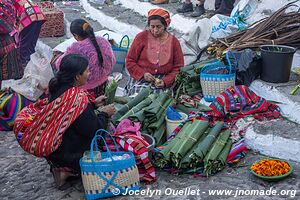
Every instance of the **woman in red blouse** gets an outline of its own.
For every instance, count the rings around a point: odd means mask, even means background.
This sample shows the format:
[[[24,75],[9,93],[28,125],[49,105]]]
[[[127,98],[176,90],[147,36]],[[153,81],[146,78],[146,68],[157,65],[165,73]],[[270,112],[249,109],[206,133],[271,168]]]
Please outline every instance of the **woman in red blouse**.
[[[179,72],[180,68],[184,66],[184,59],[180,44],[177,38],[167,31],[167,27],[170,23],[170,15],[166,10],[158,8],[160,9],[151,9],[148,13],[148,29],[145,30],[137,35],[134,40],[128,53],[126,60],[126,67],[131,77],[125,89],[126,89],[127,95],[132,95],[139,92],[142,88],[150,86],[155,92],[160,92],[161,90],[165,90],[171,87],[178,72]]]

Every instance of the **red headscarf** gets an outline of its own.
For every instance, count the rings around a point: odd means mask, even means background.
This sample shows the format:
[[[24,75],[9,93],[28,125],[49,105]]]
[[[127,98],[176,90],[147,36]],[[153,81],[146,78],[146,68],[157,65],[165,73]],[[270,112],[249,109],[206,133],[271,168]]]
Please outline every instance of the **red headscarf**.
[[[152,9],[148,11],[148,19],[151,16],[158,15],[156,16],[161,16],[166,21],[167,27],[170,24],[171,20],[169,12],[163,9],[159,8],[157,9]]]

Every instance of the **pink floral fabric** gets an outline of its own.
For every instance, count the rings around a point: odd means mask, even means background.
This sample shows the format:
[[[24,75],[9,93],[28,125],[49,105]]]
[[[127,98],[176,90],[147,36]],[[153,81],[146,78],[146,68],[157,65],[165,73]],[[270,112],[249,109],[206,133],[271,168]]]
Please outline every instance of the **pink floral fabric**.
[[[91,73],[88,79],[87,84],[81,87],[86,90],[94,89],[94,88],[102,85],[106,80],[107,82],[108,77],[112,70],[116,62],[116,60],[112,50],[111,45],[105,38],[98,36],[96,39],[99,45],[100,49],[102,53],[103,60],[103,64],[101,67],[99,64],[97,52],[90,39],[88,38],[84,40],[75,42],[69,47],[63,55],[58,58],[55,64],[56,69],[59,69],[60,63],[62,59],[65,55],[72,54],[79,54],[84,56],[88,59],[89,63],[89,68]]]

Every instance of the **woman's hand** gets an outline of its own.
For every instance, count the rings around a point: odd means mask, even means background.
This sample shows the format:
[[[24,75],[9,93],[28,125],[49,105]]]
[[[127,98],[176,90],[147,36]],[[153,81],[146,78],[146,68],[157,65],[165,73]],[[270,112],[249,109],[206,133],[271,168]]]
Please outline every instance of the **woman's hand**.
[[[148,82],[154,82],[155,81],[155,77],[151,74],[147,72],[144,74],[144,79]]]
[[[101,111],[107,113],[110,118],[114,113],[115,115],[116,110],[113,104],[109,104],[109,105],[102,107]]]
[[[105,101],[107,98],[105,95],[102,95],[100,96],[95,99],[95,103],[96,107],[98,107],[104,105]]]
[[[159,79],[158,78],[155,82],[155,87],[161,89],[159,88],[164,88],[165,86],[165,84],[163,80]]]

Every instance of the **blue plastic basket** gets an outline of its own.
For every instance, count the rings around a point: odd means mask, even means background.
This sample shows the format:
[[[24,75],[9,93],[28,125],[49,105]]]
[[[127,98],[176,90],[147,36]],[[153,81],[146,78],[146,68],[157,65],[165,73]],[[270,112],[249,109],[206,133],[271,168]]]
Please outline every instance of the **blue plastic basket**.
[[[114,67],[113,68],[112,72],[123,72],[123,71],[125,68],[125,61],[129,48],[130,43],[130,39],[129,39],[128,35],[124,35],[121,40],[119,44],[119,46],[114,46],[113,44],[112,48],[114,55],[116,59],[116,63]],[[107,36],[108,40],[110,39],[108,32],[103,35],[103,37]],[[127,42],[125,42],[126,46],[122,46],[123,42],[126,41],[127,39]]]
[[[200,76],[200,81],[204,97],[205,100],[209,102],[214,100],[217,96],[228,88],[235,85],[236,73],[234,68],[233,70],[233,67],[229,57],[229,50],[226,54],[226,58],[228,62],[228,66],[227,66],[222,62],[220,60],[209,63],[204,66],[201,71]],[[223,70],[229,70],[229,73],[223,74],[216,74],[208,73],[214,70]],[[235,57],[232,52],[231,54],[233,57],[235,66],[237,66],[237,62]]]
[[[131,152],[120,152],[112,135],[105,130],[99,129],[95,134],[90,147],[89,158],[84,157],[80,159],[80,163],[82,179],[85,192],[86,199],[94,199],[110,197],[120,195],[126,191],[139,190],[139,175],[134,156]],[[111,152],[108,147],[103,136],[100,135],[101,132],[107,133],[112,139],[116,148],[117,152]],[[104,145],[106,146],[107,152],[101,152],[99,151],[97,142],[99,139],[104,141]],[[114,155],[121,156],[125,154],[129,154],[131,156],[127,159],[123,160],[114,160],[113,157]],[[105,158],[110,158],[112,161],[100,161]],[[98,156],[101,155],[101,159],[96,157],[95,152],[99,153]]]

